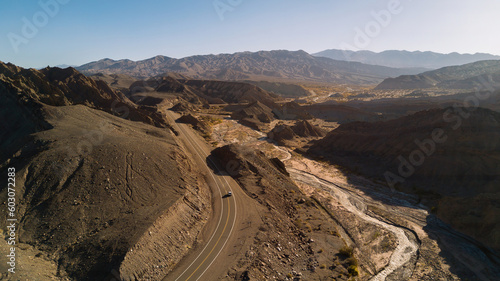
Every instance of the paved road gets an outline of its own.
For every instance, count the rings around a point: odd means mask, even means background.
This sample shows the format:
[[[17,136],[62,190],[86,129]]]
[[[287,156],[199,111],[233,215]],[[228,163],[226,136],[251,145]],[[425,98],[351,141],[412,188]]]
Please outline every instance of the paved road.
[[[220,255],[230,238],[236,223],[238,212],[238,205],[235,196],[240,196],[243,192],[235,182],[226,176],[217,175],[207,165],[207,157],[210,153],[210,149],[206,143],[188,125],[176,123],[174,120],[178,118],[178,114],[168,111],[167,117],[174,128],[178,133],[189,153],[193,155],[196,165],[202,169],[206,169],[209,176],[209,183],[212,190],[214,209],[213,215],[201,236],[206,238],[198,244],[196,248],[191,251],[164,280],[184,281],[191,280],[213,280],[215,276],[207,276],[207,271]],[[229,191],[233,192],[234,196],[223,198]],[[210,164],[215,166],[215,164],[209,160]]]

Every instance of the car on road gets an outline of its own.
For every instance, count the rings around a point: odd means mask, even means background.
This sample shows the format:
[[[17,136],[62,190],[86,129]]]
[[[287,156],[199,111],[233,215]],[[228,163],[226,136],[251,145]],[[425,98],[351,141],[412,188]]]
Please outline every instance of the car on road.
[[[230,190],[227,194],[227,197],[232,196],[232,192]]]

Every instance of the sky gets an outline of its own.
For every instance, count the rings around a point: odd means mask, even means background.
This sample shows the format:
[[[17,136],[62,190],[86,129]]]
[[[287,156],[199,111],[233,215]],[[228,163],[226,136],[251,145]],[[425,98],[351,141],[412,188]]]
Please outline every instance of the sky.
[[[177,58],[197,55],[280,49],[301,50],[311,53],[329,49],[369,50],[379,52],[385,50],[397,50],[472,53],[480,52],[500,55],[500,36],[498,36],[500,1],[494,0],[341,0],[183,0],[179,1],[153,0],[136,1],[128,0],[2,0],[0,4],[0,61],[13,63],[23,67],[40,67],[60,65],[79,65],[105,58],[139,60],[161,55]]]

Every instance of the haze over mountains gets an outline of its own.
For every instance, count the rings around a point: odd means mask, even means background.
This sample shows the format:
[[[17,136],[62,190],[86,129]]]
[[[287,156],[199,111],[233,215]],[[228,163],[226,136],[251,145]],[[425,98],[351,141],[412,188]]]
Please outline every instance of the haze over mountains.
[[[328,83],[367,84],[379,83],[385,78],[408,74],[418,74],[423,69],[402,69],[335,60],[319,57],[315,57],[303,51],[294,51],[279,50],[275,51],[244,52],[229,54],[194,56],[180,59],[176,59],[164,56],[158,56],[140,61],[104,59],[77,67],[78,70],[86,74],[105,73],[119,73],[141,78],[163,75],[167,72],[177,72],[191,77],[200,79],[272,81],[302,81]]]
[[[340,60],[358,62],[368,64],[399,68],[420,68],[435,69],[455,65],[460,65],[483,60],[496,60],[500,59],[500,56],[482,53],[468,54],[460,54],[455,52],[447,54],[438,53],[429,51],[423,52],[419,51],[389,50],[377,53],[378,52],[367,51],[363,50],[359,51],[342,50],[334,49],[329,49],[313,54],[313,56],[330,58],[336,60]]]

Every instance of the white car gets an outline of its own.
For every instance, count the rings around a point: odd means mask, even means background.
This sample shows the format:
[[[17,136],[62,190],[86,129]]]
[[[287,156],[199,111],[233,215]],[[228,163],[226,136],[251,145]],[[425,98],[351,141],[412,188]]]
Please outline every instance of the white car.
[[[230,190],[227,194],[228,198],[230,196],[232,196],[232,192]]]

